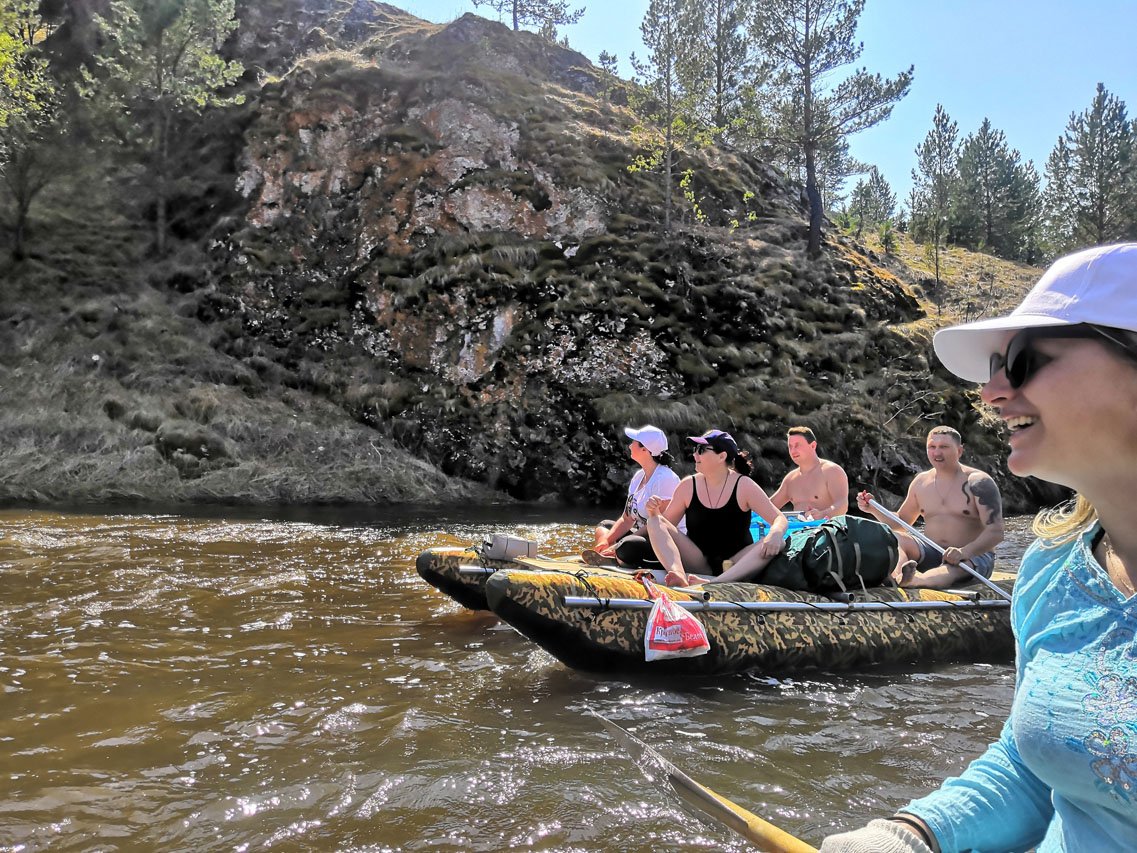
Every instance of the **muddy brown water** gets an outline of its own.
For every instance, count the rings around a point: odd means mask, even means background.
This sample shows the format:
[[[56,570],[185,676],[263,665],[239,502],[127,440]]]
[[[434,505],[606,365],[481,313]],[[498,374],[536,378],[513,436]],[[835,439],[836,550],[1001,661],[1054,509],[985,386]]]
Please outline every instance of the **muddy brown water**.
[[[958,771],[996,735],[1011,702],[1012,665],[969,664],[772,678],[758,674],[684,683],[642,683],[572,672],[490,615],[467,612],[417,578],[413,559],[428,546],[473,543],[489,532],[515,532],[542,541],[546,553],[569,553],[588,543],[587,517],[525,507],[472,511],[405,508],[384,513],[301,510],[269,517],[250,511],[200,510],[193,516],[137,511],[113,514],[4,510],[0,516],[0,850],[79,850],[633,851],[751,849],[727,830],[704,822],[636,768],[586,712],[596,710],[631,728],[696,779],[815,845],[829,832],[888,812]],[[1028,541],[1027,519],[1015,519],[999,565],[1012,566]]]

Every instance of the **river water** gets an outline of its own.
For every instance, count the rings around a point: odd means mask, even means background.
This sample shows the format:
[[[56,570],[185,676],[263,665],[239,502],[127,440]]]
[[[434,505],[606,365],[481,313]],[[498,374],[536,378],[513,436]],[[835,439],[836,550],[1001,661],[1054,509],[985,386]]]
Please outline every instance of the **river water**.
[[[632,729],[696,779],[815,845],[828,833],[890,812],[961,768],[998,734],[1014,686],[1012,665],[971,664],[774,678],[756,675],[683,683],[639,683],[572,672],[493,617],[464,610],[417,578],[413,559],[428,546],[477,543],[488,532],[513,532],[541,541],[543,553],[571,553],[591,540],[585,516],[506,506],[481,511],[402,508],[391,511],[300,510],[271,516],[253,511],[199,510],[192,516],[141,511],[119,514],[5,510],[0,517],[0,850],[71,850],[630,851],[751,849],[729,831],[704,822],[634,766],[587,712],[596,710]],[[999,567],[1012,567],[1026,544],[1026,519],[1015,519]]]

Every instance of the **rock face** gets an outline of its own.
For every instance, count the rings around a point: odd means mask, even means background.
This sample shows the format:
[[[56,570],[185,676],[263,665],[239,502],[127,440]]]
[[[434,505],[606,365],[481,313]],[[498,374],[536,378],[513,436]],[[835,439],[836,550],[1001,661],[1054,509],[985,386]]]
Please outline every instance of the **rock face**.
[[[978,430],[970,396],[929,370],[928,331],[910,288],[843,241],[830,241],[818,262],[805,258],[806,212],[800,193],[767,165],[723,148],[681,150],[676,166],[706,219],[699,222],[678,191],[672,231],[662,230],[664,193],[660,175],[628,168],[652,141],[626,106],[626,89],[570,50],[468,14],[446,26],[429,25],[385,4],[313,2],[245,4],[235,52],[282,76],[262,83],[240,159],[237,186],[249,205],[242,224],[215,247],[224,274],[210,302],[219,319],[238,318],[242,327],[222,349],[243,360],[304,376],[347,413],[447,471],[528,498],[611,500],[624,488],[629,474],[622,425],[652,422],[668,431],[678,455],[685,455],[680,437],[715,427],[727,429],[756,454],[759,481],[771,488],[788,468],[783,432],[796,423],[814,427],[825,455],[844,463],[854,483],[898,492],[922,460],[923,435],[934,423],[947,422],[977,437],[970,461],[994,463],[995,443]]]

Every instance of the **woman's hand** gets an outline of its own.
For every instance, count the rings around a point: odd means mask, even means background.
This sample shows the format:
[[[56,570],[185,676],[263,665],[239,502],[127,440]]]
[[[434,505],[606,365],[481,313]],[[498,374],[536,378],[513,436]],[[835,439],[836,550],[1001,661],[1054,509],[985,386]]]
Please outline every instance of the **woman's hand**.
[[[913,829],[898,821],[877,819],[861,829],[829,836],[822,843],[818,853],[933,853]]]
[[[653,495],[648,498],[646,505],[646,509],[649,517],[657,516],[663,514],[670,502],[670,500],[657,495]]]
[[[764,558],[772,558],[778,555],[783,549],[785,542],[783,538],[779,537],[773,537],[769,534],[760,541],[758,547],[759,554]]]

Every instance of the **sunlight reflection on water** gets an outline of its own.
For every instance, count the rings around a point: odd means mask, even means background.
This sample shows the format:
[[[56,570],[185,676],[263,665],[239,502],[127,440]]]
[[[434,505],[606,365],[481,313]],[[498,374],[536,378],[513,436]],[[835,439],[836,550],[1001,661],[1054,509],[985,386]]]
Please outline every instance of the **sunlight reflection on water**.
[[[1010,702],[1011,666],[973,665],[772,679],[756,675],[664,686],[603,679],[571,671],[487,614],[469,613],[420,581],[413,559],[428,546],[478,543],[487,532],[509,532],[540,540],[545,552],[574,552],[589,543],[590,527],[503,507],[496,519],[343,519],[294,520],[156,515],[87,515],[11,510],[0,513],[0,575],[6,591],[0,604],[0,684],[6,713],[0,716],[0,847],[57,848],[248,849],[276,845],[378,850],[563,850],[748,849],[726,831],[704,824],[638,772],[585,712],[595,709],[632,728],[699,780],[815,843],[830,829],[893,809],[959,769],[997,733]],[[1005,556],[1013,560],[1026,544],[1025,520],[1014,520]]]

